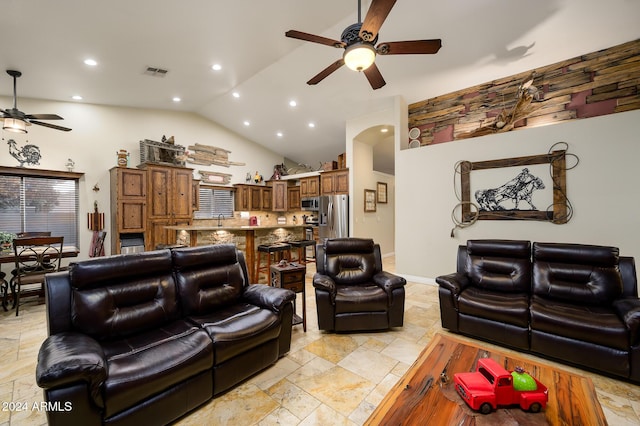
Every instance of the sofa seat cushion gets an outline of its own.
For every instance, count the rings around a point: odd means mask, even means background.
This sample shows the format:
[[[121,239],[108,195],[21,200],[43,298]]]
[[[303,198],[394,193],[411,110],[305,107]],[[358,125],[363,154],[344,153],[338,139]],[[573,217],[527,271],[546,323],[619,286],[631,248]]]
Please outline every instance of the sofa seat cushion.
[[[213,347],[211,339],[204,331],[186,321],[180,320],[155,329],[124,338],[102,343],[106,358],[108,375],[104,384],[105,416],[110,417],[126,409],[139,404],[146,399],[167,389],[213,366]]]
[[[612,308],[573,304],[559,301],[554,301],[534,296],[531,305],[531,329],[569,338],[627,351],[629,350],[629,335],[626,327]]]
[[[460,313],[523,327],[528,327],[529,317],[529,298],[527,294],[523,293],[508,293],[476,288],[477,287],[469,287],[460,294],[458,301],[458,306]]]
[[[338,286],[335,299],[335,314],[366,312],[383,312],[387,310],[389,305],[389,297],[383,289],[376,285],[363,285],[359,286]]]
[[[214,364],[218,365],[232,358],[264,343],[279,337],[281,326],[281,321],[276,313],[247,303],[237,303],[209,314],[201,316],[193,316],[189,318],[204,329],[214,342]]]

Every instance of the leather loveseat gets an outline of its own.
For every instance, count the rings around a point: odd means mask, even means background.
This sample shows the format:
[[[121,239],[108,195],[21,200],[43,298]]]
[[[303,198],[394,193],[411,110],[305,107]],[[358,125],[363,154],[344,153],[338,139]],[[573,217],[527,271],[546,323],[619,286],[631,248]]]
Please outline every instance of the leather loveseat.
[[[489,341],[608,375],[640,383],[640,302],[638,295],[634,258],[619,256],[619,248],[580,244],[538,243],[510,240],[471,240],[458,248],[456,272],[435,278],[438,283],[442,326],[454,332]]]
[[[111,256],[72,264],[68,271],[47,275],[45,285],[49,336],[40,348],[36,374],[37,384],[44,389],[45,401],[61,409],[47,411],[49,424],[116,424],[121,425],[166,424],[275,362],[290,349],[294,292],[257,284],[249,285],[243,254],[232,245],[216,245]]]

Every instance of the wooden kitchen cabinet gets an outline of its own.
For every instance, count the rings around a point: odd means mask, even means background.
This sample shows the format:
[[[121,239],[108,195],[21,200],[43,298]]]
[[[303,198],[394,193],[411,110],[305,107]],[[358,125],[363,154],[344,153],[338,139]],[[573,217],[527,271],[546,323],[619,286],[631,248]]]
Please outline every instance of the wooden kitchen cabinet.
[[[300,197],[304,198],[307,197],[314,197],[320,195],[320,176],[311,176],[313,177],[300,178]]]
[[[138,167],[146,172],[148,190],[147,203],[147,225],[148,231],[145,236],[145,244],[146,250],[153,250],[159,245],[175,244],[175,231],[165,230],[164,226],[187,225],[192,224],[193,208],[193,169],[179,167],[144,164]]]
[[[146,173],[140,170],[121,167],[115,167],[110,170],[111,212],[111,254],[120,254],[121,234],[142,233],[146,232],[147,219],[146,204],[147,188]]]
[[[334,195],[349,194],[349,169],[341,169],[339,170],[335,170],[322,172],[320,176],[321,195]]]
[[[236,184],[234,186],[236,190],[234,206],[236,211],[248,211],[271,210],[272,202],[272,191],[270,187],[248,184]]]
[[[200,198],[199,194],[200,186],[200,180],[194,179],[193,178],[192,185],[192,209],[194,212],[199,210],[200,206]]]
[[[290,186],[287,188],[288,196],[288,209],[292,211],[297,210],[301,210],[301,190],[299,186]]]

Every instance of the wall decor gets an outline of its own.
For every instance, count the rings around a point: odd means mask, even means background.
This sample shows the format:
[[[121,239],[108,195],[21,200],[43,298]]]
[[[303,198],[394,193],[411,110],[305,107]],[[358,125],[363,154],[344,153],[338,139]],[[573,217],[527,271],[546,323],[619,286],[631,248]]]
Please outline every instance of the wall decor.
[[[375,190],[365,189],[364,192],[364,211],[367,212],[376,212],[376,192]]]
[[[640,109],[640,93],[637,82],[640,71],[640,39],[565,60],[545,66],[411,104],[408,107],[409,140],[400,149],[408,149],[415,140],[422,146],[453,141],[506,131],[523,129],[573,120],[593,117]]]
[[[25,163],[32,165],[40,165],[39,161],[42,157],[38,146],[31,144],[26,144],[21,147],[18,147],[16,142],[14,139],[10,139],[6,142],[9,146],[9,151],[10,155],[16,159],[20,163],[19,167],[23,167]]]
[[[185,162],[185,147],[174,143],[154,141],[152,140],[145,139],[140,141],[140,163],[143,164],[147,163],[154,164],[184,166]],[[173,141],[173,137],[168,140]]]
[[[387,183],[383,182],[377,182],[377,197],[376,202],[379,204],[384,204],[388,203],[387,198]]]
[[[197,144],[188,146],[187,160],[189,163],[201,165],[217,165],[227,167],[232,166],[244,166],[244,163],[229,161],[228,155],[232,152],[222,148],[195,143]]]
[[[455,218],[456,207],[451,215],[457,227],[462,228],[471,224],[478,220],[528,220],[547,221],[557,224],[567,223],[572,215],[572,208],[566,194],[566,171],[576,166],[578,162],[577,156],[567,153],[566,149],[560,150],[553,150],[557,145],[567,145],[563,142],[554,145],[547,154],[518,157],[476,162],[462,161],[458,163],[456,172],[460,174],[460,202],[457,207],[462,212],[459,220]],[[569,154],[576,159],[576,164],[568,169],[566,165],[566,158]]]

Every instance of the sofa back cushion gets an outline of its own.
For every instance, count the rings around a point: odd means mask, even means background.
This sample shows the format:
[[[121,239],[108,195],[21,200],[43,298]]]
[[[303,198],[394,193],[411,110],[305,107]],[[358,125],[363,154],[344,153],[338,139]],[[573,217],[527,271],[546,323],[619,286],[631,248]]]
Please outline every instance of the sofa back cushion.
[[[531,245],[530,241],[512,240],[468,240],[467,247],[466,273],[474,286],[483,289],[505,292],[524,292],[529,293],[531,288]]]
[[[381,270],[381,265],[378,265],[377,259],[379,258],[379,246],[374,243],[372,239],[350,238],[340,238],[326,241],[324,245],[324,273],[333,278],[336,284],[347,285],[352,285],[370,283],[374,275]]]
[[[248,282],[246,274],[246,267],[243,257],[232,244],[214,245],[176,249],[172,251],[176,280],[182,309],[185,315],[202,315],[230,305],[239,300]]]
[[[71,290],[72,323],[74,328],[99,340],[118,338],[159,327],[179,317],[176,288],[172,273],[171,256],[169,249],[141,253],[103,257],[71,264],[69,275]]]
[[[618,267],[619,257],[619,250],[615,247],[597,246],[578,244],[540,243],[534,243],[533,249],[534,275],[534,294],[549,299],[596,306],[601,305],[608,305],[614,300],[621,297],[623,291],[621,275]]]

